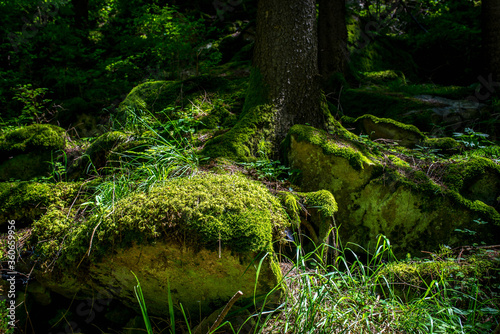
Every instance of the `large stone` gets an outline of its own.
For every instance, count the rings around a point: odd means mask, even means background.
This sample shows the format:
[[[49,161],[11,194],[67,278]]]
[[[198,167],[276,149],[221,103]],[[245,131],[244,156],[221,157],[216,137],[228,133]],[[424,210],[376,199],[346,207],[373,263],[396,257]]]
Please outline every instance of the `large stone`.
[[[32,243],[37,245],[37,252],[44,255],[39,261],[48,267],[56,259],[56,267],[51,271],[37,273],[37,280],[51,290],[70,298],[90,298],[97,292],[103,298],[113,298],[130,307],[139,308],[133,288],[137,283],[132,272],[136,273],[141,285],[150,315],[168,316],[168,291],[176,305],[182,304],[185,311],[192,315],[206,315],[224,304],[240,289],[246,298],[263,297],[274,288],[281,277],[271,243],[288,225],[285,213],[277,199],[261,184],[236,175],[202,174],[192,178],[170,180],[146,193],[137,193],[119,200],[111,211],[89,216],[75,224],[68,208],[52,207],[34,226]],[[90,251],[90,261],[85,259]]]
[[[478,200],[473,201],[465,198],[458,192],[440,187],[427,177],[425,173],[406,167],[389,164],[382,164],[379,159],[363,151],[359,144],[336,137],[310,127],[297,125],[290,130],[287,142],[288,158],[292,168],[299,168],[302,172],[301,188],[305,191],[329,190],[334,196],[340,208],[336,214],[337,223],[341,226],[341,238],[343,243],[350,242],[363,246],[376,241],[379,234],[387,236],[392,243],[397,254],[404,255],[408,252],[417,255],[422,251],[437,249],[440,244],[455,245],[472,242],[468,235],[455,231],[457,229],[474,231],[482,241],[493,242],[500,223],[500,215],[494,208]],[[480,226],[473,222],[479,218],[490,223]]]
[[[19,180],[28,180],[35,177],[43,176],[47,177],[53,169],[52,163],[57,162],[57,151],[63,150],[66,145],[66,134],[63,128],[47,124],[34,124],[13,131],[0,136],[0,181]]]
[[[409,147],[413,147],[421,142],[425,140],[425,136],[421,133],[419,129],[412,125],[405,124],[386,118],[379,118],[368,114],[358,118],[356,121],[357,125],[362,132],[367,135],[373,140],[380,139],[389,139],[394,141],[399,145]]]

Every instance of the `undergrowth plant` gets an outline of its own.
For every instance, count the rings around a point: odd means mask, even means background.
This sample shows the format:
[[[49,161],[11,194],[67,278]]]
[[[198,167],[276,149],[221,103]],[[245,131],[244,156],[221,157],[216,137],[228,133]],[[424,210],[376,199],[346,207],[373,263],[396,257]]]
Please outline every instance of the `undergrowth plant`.
[[[189,177],[196,174],[200,164],[205,158],[200,157],[192,141],[192,127],[196,122],[189,122],[184,119],[170,120],[162,122],[152,114],[137,110],[129,110],[124,125],[126,130],[141,133],[141,144],[122,153],[117,154],[120,158],[119,165],[108,168],[106,176],[95,188],[94,200],[86,203],[94,208],[96,213],[110,212],[117,201],[138,191],[147,192],[153,187],[171,178],[180,177]]]
[[[408,333],[490,333],[500,324],[500,302],[498,294],[500,285],[495,277],[498,273],[498,251],[494,254],[487,249],[476,248],[467,256],[455,257],[450,247],[443,247],[439,253],[431,254],[431,259],[410,259],[398,260],[394,255],[389,240],[380,235],[373,252],[354,244],[332,246],[320,245],[313,251],[305,252],[301,244],[296,244],[295,254],[282,261],[283,280],[266,296],[265,301],[272,300],[271,296],[281,289],[282,296],[280,304],[253,302],[257,311],[245,321],[254,323],[253,333]],[[242,333],[243,326],[237,327],[227,321],[217,327],[233,334]],[[326,246],[329,250],[330,258],[316,255]],[[496,280],[491,286],[484,283],[489,280]],[[257,279],[262,265],[262,261],[258,264]],[[488,267],[491,263],[496,261],[496,266]]]
[[[414,273],[414,281],[396,280],[395,268],[409,266],[416,264],[433,268],[438,260],[434,259],[427,265],[424,260],[411,260],[399,261],[394,257],[389,241],[384,237],[379,237],[374,254],[365,256],[358,255],[354,249],[363,249],[356,245],[350,245],[334,249],[337,255],[333,261],[334,265],[322,261],[322,257],[315,256],[316,250],[305,254],[301,245],[297,245],[296,257],[288,259],[289,264],[284,274],[283,284],[285,295],[282,303],[274,312],[267,315],[263,324],[256,332],[261,333],[488,333],[498,325],[500,312],[499,311],[498,286],[491,288],[481,284],[479,278],[460,267],[452,274],[445,269],[437,270],[429,278],[418,272]],[[447,259],[446,265],[456,265],[457,258],[451,260]],[[446,268],[442,259],[438,264]]]

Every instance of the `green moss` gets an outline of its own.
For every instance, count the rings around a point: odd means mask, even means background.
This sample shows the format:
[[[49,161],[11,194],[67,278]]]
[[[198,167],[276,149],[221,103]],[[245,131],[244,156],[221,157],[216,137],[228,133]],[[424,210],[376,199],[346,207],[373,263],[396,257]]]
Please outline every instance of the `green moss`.
[[[63,207],[74,200],[78,191],[82,188],[82,183],[58,183],[54,184],[27,182],[18,182],[10,183],[2,182],[0,185],[0,224],[6,223],[7,219],[13,219],[20,222],[29,223],[41,216],[52,203],[59,207]]]
[[[104,167],[106,164],[108,157],[112,151],[114,149],[120,145],[125,143],[129,140],[131,136],[122,132],[118,131],[112,131],[104,134],[99,137],[94,141],[92,143],[85,153],[90,159],[93,165],[98,169]]]
[[[350,67],[356,72],[378,72],[382,71],[393,70],[401,72],[411,79],[416,77],[416,70],[417,66],[413,60],[412,55],[404,50],[405,46],[395,38],[378,36],[375,41],[360,31],[359,23],[363,28],[367,26],[367,23],[351,21],[351,29],[349,29],[349,40],[352,41],[351,48]]]
[[[269,96],[268,89],[263,81],[262,76],[258,68],[252,67],[251,73],[247,92],[245,102],[243,109],[243,116],[247,113],[254,108],[259,106],[269,104],[268,94]]]
[[[449,137],[446,137],[442,138],[428,138],[424,141],[423,145],[427,147],[438,149],[449,151],[459,150],[461,148],[461,144],[454,139]]]
[[[242,117],[236,125],[227,132],[209,141],[203,150],[202,154],[213,158],[220,157],[231,159],[235,161],[249,161],[254,160],[257,153],[259,143],[272,140],[272,123],[276,110],[271,105],[263,105],[254,108],[243,114]]]
[[[483,175],[487,175],[489,173],[496,175],[496,178],[500,178],[500,166],[487,158],[478,157],[474,157],[468,160],[449,164],[444,178],[443,179],[444,183],[451,189],[460,192],[475,179]]]
[[[279,233],[288,224],[283,210],[277,199],[272,196],[262,184],[249,180],[242,176],[202,174],[190,179],[176,179],[168,181],[147,193],[137,193],[119,201],[112,211],[103,216],[94,215],[77,224],[71,223],[71,236],[69,237],[70,227],[64,217],[68,217],[67,209],[60,209],[44,216],[34,224],[34,233],[39,241],[54,240],[52,244],[36,243],[37,247],[42,247],[45,255],[50,258],[62,249],[62,256],[71,261],[86,252],[90,243],[90,237],[95,229],[92,252],[101,256],[112,248],[126,247],[136,243],[151,242],[158,239],[177,243],[181,241],[196,247],[204,247],[217,250],[219,244],[236,252],[249,252],[272,251],[272,243],[273,233]],[[55,231],[53,226],[67,228],[66,232]],[[67,238],[62,237],[64,233],[68,234]]]
[[[400,79],[404,82],[405,81],[404,74],[400,72],[399,73],[393,70],[386,70],[384,71],[366,72],[362,72],[361,74],[363,78],[363,81],[365,81],[369,83],[373,83],[377,84],[384,83],[395,80]]]
[[[376,124],[391,125],[399,130],[404,130],[404,133],[408,133],[416,137],[422,141],[425,137],[422,133],[416,126],[402,123],[389,118],[381,118],[374,116],[370,114],[366,114],[357,118],[355,122],[357,123],[362,121],[366,119],[370,120]]]
[[[317,246],[323,242],[327,242],[331,227],[334,215],[338,210],[337,202],[331,192],[327,190],[321,190],[316,192],[298,193],[280,192],[279,197],[283,205],[294,224],[298,227],[302,224],[306,227],[309,232],[310,237]]]
[[[165,112],[165,116],[171,119],[175,119],[179,116],[174,113],[175,109],[173,107],[178,106],[182,107],[189,104],[189,100],[192,98],[192,94],[202,91],[224,91],[236,88],[229,80],[219,77],[201,76],[181,81],[152,81],[135,86],[118,108],[119,119],[123,116],[127,109],[138,110],[148,113],[154,114],[161,118],[160,113]]]
[[[396,171],[392,170],[387,170],[385,176],[373,181],[380,183],[385,183],[389,181],[395,181],[398,183],[403,184],[416,193],[424,195],[430,203],[432,202],[436,195],[439,195],[450,200],[452,204],[458,208],[460,207],[465,208],[470,211],[472,219],[480,219],[500,226],[500,213],[490,206],[481,201],[468,199],[463,196],[458,190],[453,188],[447,189],[435,183],[425,172],[406,167],[403,176]],[[460,175],[456,178],[459,179]],[[485,234],[485,239],[487,238]]]
[[[338,206],[333,195],[328,190],[322,190],[315,192],[300,192],[296,193],[286,192],[285,191],[279,192],[279,197],[283,206],[293,221],[299,224],[300,220],[299,218],[300,214],[299,206],[311,209],[316,209],[321,214],[322,218],[330,218],[334,216],[334,213],[338,211]]]
[[[13,131],[0,137],[0,160],[2,160],[13,155],[32,152],[58,150],[62,149],[66,146],[65,130],[57,126],[46,124],[34,124]]]
[[[228,109],[222,102],[223,101],[217,100],[213,105],[213,106],[209,112],[209,114],[201,118],[201,122],[204,127],[210,129],[214,129],[223,124],[227,118],[231,115]]]
[[[396,156],[392,155],[387,155],[388,159],[396,166],[399,167],[403,167],[405,168],[410,167],[409,163],[408,163],[405,161]]]
[[[467,152],[468,157],[469,156],[476,157],[483,157],[491,159],[495,159],[498,161],[500,158],[500,146],[496,145],[491,145],[493,146],[487,146]]]
[[[487,276],[488,272],[494,268],[494,263],[490,260],[473,257],[459,263],[454,259],[436,260],[430,261],[394,262],[389,264],[380,271],[380,275],[384,276],[392,282],[402,282],[410,284],[416,287],[426,287],[432,280],[441,281],[442,278],[445,281],[464,280],[467,278],[475,278]]]
[[[316,192],[303,193],[299,193],[299,196],[304,196],[304,204],[309,208],[317,208],[324,218],[328,218],[333,217],[338,210],[338,206],[333,195],[329,191],[325,190],[321,190]]]
[[[294,125],[290,130],[285,140],[284,147],[288,150],[290,143],[290,137],[294,136],[297,141],[304,141],[316,145],[322,148],[324,154],[345,158],[354,169],[359,170],[363,169],[363,163],[371,163],[369,159],[364,156],[359,150],[346,140],[342,140],[326,133],[325,131],[304,125]],[[339,124],[338,126],[343,129]]]

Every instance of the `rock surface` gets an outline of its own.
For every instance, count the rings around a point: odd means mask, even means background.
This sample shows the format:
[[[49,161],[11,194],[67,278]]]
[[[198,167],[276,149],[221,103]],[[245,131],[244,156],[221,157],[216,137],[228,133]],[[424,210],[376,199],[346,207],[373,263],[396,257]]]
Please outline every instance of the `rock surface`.
[[[336,217],[337,223],[341,225],[341,239],[343,243],[351,242],[361,245],[367,245],[377,239],[379,234],[383,234],[393,241],[396,253],[405,256],[407,251],[419,257],[421,251],[438,249],[440,244],[455,245],[471,242],[463,233],[458,233],[456,229],[467,229],[477,232],[484,241],[494,240],[500,221],[500,215],[494,208],[477,199],[468,200],[457,191],[446,190],[429,179],[425,173],[413,170],[409,167],[382,164],[378,159],[361,150],[356,144],[328,134],[310,127],[296,125],[290,131],[288,141],[288,158],[292,167],[302,170],[302,189],[306,191],[328,190],[334,195],[339,207]],[[478,225],[473,221],[480,219],[490,224]]]

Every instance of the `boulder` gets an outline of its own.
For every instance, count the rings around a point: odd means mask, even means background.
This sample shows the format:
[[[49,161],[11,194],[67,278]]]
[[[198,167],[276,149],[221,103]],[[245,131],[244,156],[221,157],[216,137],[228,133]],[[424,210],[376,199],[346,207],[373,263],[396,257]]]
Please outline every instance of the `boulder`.
[[[49,270],[36,272],[38,281],[46,288],[69,298],[89,298],[97,291],[105,298],[113,298],[130,307],[139,309],[133,288],[137,283],[132,272],[136,274],[141,284],[149,315],[168,316],[168,291],[176,305],[182,304],[185,311],[192,315],[207,315],[226,303],[240,289],[246,298],[263,297],[272,290],[280,279],[280,274],[272,247],[273,240],[281,236],[287,225],[286,214],[277,199],[261,184],[237,175],[218,175],[205,173],[191,178],[180,178],[167,181],[145,193],[136,193],[117,201],[113,209],[102,211],[96,210],[91,214],[84,217],[75,218],[76,209],[68,207],[51,207],[47,213],[34,224],[31,243],[35,245],[39,260]]]
[[[367,114],[356,119],[355,123],[360,130],[365,134],[369,136],[371,140],[382,139],[387,139],[395,141],[399,145],[407,147],[412,147],[424,141],[425,137],[417,127],[392,120],[388,118],[379,118],[375,116]]]
[[[379,157],[371,155],[357,142],[330,135],[323,131],[306,126],[295,125],[290,131],[286,140],[287,157],[292,168],[299,168],[302,172],[301,188],[305,191],[329,190],[338,202],[337,223],[340,227],[341,239],[343,243],[350,242],[364,246],[377,239],[378,235],[383,234],[393,243],[395,254],[404,255],[409,252],[418,256],[423,251],[438,249],[441,244],[454,245],[465,244],[478,240],[470,240],[471,236],[455,230],[478,232],[474,236],[484,242],[494,242],[500,220],[500,214],[492,207],[477,199],[468,199],[458,192],[438,185],[423,172],[402,164],[386,163]],[[479,219],[490,224],[475,224]]]
[[[51,162],[56,161],[56,151],[65,149],[66,143],[66,134],[64,129],[53,125],[45,124],[35,124],[20,128],[6,134],[0,136],[0,181],[17,180],[27,180],[41,176],[48,176],[52,170]]]

